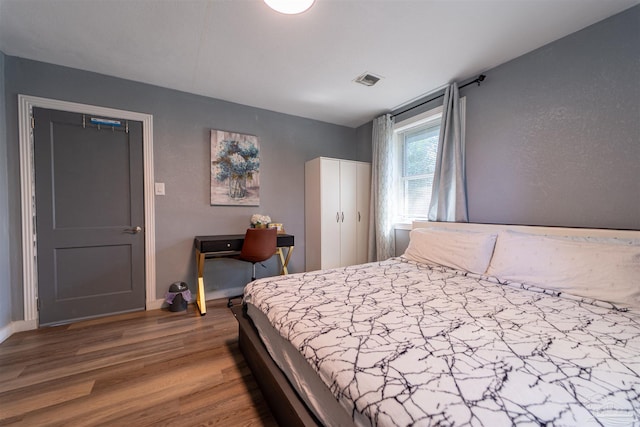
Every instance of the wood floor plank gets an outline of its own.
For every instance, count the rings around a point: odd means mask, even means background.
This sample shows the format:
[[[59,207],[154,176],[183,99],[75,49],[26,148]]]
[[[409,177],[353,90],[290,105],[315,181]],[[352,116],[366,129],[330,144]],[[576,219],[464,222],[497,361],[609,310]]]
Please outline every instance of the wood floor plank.
[[[83,355],[76,357],[69,356],[62,359],[56,358],[49,362],[41,362],[30,365],[15,379],[3,382],[0,386],[0,393],[8,390],[22,387],[33,386],[45,381],[55,380],[61,380],[67,377],[73,376],[83,372],[88,372],[99,368],[111,366],[116,366],[120,364],[133,362],[139,359],[144,359],[152,352],[157,355],[159,354],[166,355],[175,349],[170,343],[159,343],[152,345],[142,342],[139,348],[126,348],[121,351],[114,354],[110,352],[103,355],[94,354],[89,356]]]
[[[189,393],[206,386],[210,382],[216,383],[222,380],[222,375],[214,370],[196,379],[187,377],[188,368],[166,372],[162,376],[156,375],[139,382],[133,381],[121,383],[116,387],[98,390],[85,397],[61,404],[56,407],[56,416],[58,420],[64,420],[67,425],[80,426],[91,426],[104,423],[123,414],[134,413],[142,400],[146,406],[168,405],[172,402],[177,402],[182,393]],[[45,416],[28,418],[35,426],[47,421],[47,414],[42,414]],[[207,364],[200,363],[196,368],[208,368]]]
[[[14,364],[9,368],[5,368],[7,369],[0,370],[0,383],[3,383],[7,381],[12,380],[16,378],[23,372],[26,367],[26,364]]]
[[[174,313],[164,310],[132,313],[14,334],[0,346],[0,425],[39,426],[178,426],[277,426],[238,348],[237,341],[237,322],[226,306],[226,300],[208,301],[206,316],[200,316],[191,305],[187,312]]]
[[[40,409],[55,405],[89,395],[94,384],[93,380],[85,382],[58,387],[54,390],[46,392],[42,392],[37,395],[30,395],[20,399],[10,399],[6,398],[0,401],[0,413],[4,417],[14,417],[25,413],[34,409]]]

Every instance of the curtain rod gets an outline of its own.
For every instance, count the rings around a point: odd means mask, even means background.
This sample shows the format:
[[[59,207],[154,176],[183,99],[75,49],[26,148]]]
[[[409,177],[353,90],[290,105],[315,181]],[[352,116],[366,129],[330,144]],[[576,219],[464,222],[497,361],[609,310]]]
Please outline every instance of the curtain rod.
[[[394,114],[392,114],[392,117],[395,117],[412,110],[442,97],[444,97],[444,93],[441,94],[411,107]],[[480,74],[477,78],[459,87],[461,89],[474,83],[477,83],[480,87],[480,83],[486,79],[486,75]]]

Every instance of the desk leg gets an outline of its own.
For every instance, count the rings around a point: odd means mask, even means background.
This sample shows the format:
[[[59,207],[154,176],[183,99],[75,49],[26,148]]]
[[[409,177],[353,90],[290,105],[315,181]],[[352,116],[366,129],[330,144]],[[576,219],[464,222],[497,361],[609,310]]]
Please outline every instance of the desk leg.
[[[196,250],[196,263],[198,278],[198,287],[197,291],[196,304],[201,316],[206,314],[206,306],[205,291],[204,286],[203,273],[205,258],[205,254],[200,252],[199,250]]]
[[[284,256],[282,248],[279,247],[277,251],[278,255],[279,255],[282,266],[281,275],[287,275],[288,273],[288,268],[287,268],[294,246],[289,246],[286,258]]]
[[[206,313],[206,306],[204,286],[204,282],[202,277],[198,277],[198,291],[196,303],[201,316],[205,315]]]

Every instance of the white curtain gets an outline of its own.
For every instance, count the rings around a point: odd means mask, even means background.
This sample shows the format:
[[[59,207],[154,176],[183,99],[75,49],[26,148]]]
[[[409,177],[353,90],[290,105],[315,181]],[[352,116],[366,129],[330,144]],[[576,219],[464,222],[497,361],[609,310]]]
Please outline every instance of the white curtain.
[[[465,163],[465,144],[463,126],[461,119],[460,102],[457,84],[455,82],[445,89],[443,105],[442,122],[439,136],[438,151],[436,162],[431,200],[428,217],[431,221],[468,222]]]
[[[394,203],[392,191],[394,179],[393,160],[393,134],[394,118],[389,114],[373,119],[372,144],[372,157],[370,210],[368,256],[369,262],[385,260],[395,255],[395,240],[393,222],[394,213],[393,209]]]

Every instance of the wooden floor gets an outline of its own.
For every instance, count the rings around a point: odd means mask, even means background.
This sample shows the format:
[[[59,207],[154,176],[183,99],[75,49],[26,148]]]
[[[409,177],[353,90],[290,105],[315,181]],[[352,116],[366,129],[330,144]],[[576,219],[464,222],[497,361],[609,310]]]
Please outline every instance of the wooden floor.
[[[207,302],[207,315],[200,317],[192,304],[185,313],[157,310],[120,315],[67,325],[14,334],[0,345],[0,425],[41,426],[217,426],[277,426],[238,348],[237,341],[237,322],[226,305],[226,299]]]

